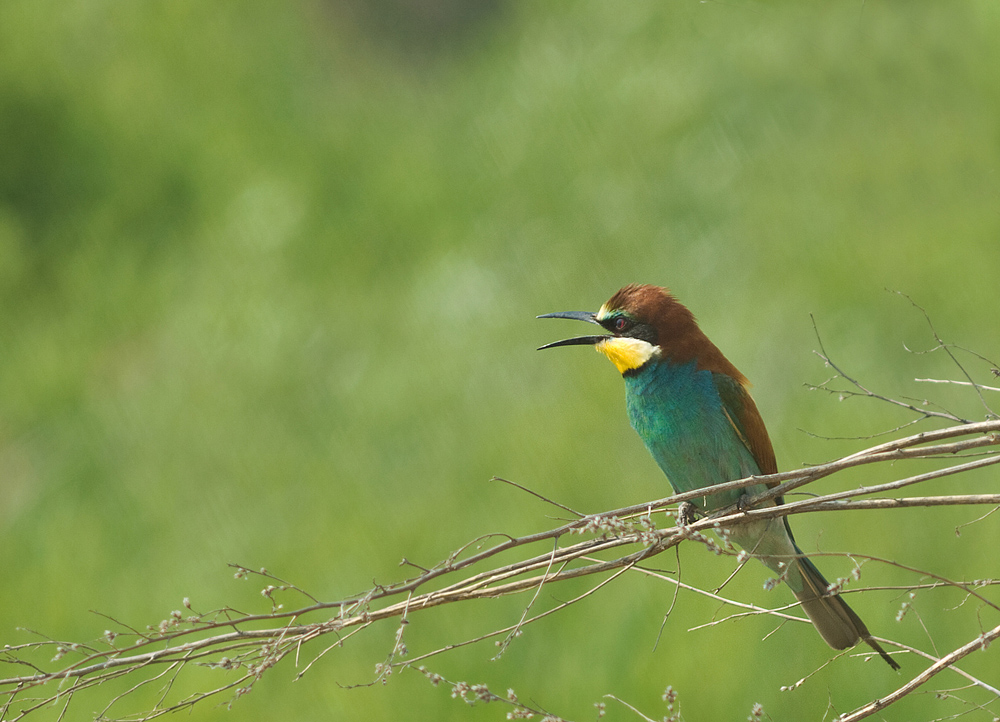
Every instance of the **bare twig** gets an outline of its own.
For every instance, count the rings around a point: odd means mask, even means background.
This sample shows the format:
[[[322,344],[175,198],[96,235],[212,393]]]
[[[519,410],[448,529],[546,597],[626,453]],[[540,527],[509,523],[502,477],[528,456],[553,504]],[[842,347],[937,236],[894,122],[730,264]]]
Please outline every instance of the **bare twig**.
[[[807,388],[814,390],[823,390],[837,395],[841,398],[860,396],[878,400],[893,405],[901,407],[918,415],[919,418],[939,418],[958,423],[969,423],[969,421],[946,411],[935,411],[925,407],[921,407],[877,393],[869,389],[856,379],[851,377],[834,362],[826,352],[814,318],[811,315],[814,330],[820,350],[814,352],[824,363],[836,372],[836,376],[820,384],[807,384]],[[857,390],[843,389],[839,390],[830,388],[829,383],[838,377],[842,378]]]
[[[1000,392],[1000,387],[994,387],[975,383],[968,381],[960,381],[943,379],[921,378],[915,378],[915,382],[920,382],[959,385],[957,386],[976,387],[982,390],[997,392]]]
[[[870,716],[878,712],[918,688],[940,672],[950,667],[956,662],[971,653],[978,650],[984,650],[1000,636],[1000,626],[997,626],[947,655],[941,658],[921,673],[917,675],[889,695],[874,701],[848,714],[838,718],[838,722],[855,722]]]
[[[934,350],[938,348],[943,349],[954,364],[966,379],[969,385],[973,387],[982,405],[990,417],[997,418],[997,414],[991,407],[982,393],[982,387],[974,381],[971,375],[954,354],[953,349],[967,350],[944,341],[939,335],[927,311],[913,300],[909,295],[899,291],[894,292],[908,300],[913,307],[919,310],[924,317],[928,327],[938,345]],[[974,355],[982,360],[989,362],[986,358],[979,354]]]

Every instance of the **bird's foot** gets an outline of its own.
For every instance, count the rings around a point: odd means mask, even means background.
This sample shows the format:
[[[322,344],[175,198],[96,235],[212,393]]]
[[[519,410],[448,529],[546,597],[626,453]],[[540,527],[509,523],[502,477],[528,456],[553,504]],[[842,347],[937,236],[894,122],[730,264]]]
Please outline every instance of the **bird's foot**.
[[[678,504],[677,515],[677,524],[680,526],[687,526],[691,524],[695,521],[695,508],[692,503],[685,501]]]
[[[739,513],[744,513],[751,508],[750,499],[750,495],[746,493],[742,493],[736,502],[736,508]]]

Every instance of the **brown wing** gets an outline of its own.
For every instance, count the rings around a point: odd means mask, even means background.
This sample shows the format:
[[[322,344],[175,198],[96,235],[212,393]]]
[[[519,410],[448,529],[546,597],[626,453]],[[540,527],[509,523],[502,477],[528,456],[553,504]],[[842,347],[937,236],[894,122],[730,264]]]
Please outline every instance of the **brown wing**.
[[[778,472],[774,452],[766,428],[754,401],[742,383],[725,374],[716,372],[713,376],[713,380],[720,397],[726,415],[741,440],[753,456],[762,474],[772,474]],[[777,485],[771,482],[770,487]]]

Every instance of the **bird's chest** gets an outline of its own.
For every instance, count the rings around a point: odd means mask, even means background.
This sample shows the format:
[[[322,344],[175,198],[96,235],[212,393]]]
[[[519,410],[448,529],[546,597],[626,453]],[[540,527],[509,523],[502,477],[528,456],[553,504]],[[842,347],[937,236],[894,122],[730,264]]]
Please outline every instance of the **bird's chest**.
[[[759,473],[752,456],[735,431],[724,409],[710,372],[696,370],[694,364],[680,365],[660,363],[637,374],[626,376],[626,401],[630,422],[677,492],[684,492]],[[741,492],[737,491],[712,500],[711,506],[720,506],[735,502]]]

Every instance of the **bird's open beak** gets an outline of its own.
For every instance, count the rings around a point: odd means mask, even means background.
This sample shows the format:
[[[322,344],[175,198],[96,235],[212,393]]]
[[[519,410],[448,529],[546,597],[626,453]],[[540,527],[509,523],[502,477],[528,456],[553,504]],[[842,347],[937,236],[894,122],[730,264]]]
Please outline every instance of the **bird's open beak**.
[[[581,345],[594,345],[610,337],[607,335],[596,335],[594,336],[583,336],[571,338],[547,344],[537,349],[540,350],[562,346]],[[537,316],[537,318],[563,318],[584,321],[600,325],[596,319],[596,314],[592,312],[558,312]]]

